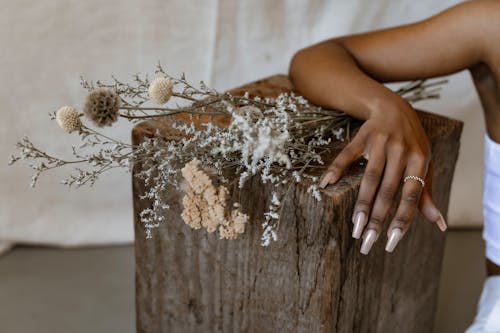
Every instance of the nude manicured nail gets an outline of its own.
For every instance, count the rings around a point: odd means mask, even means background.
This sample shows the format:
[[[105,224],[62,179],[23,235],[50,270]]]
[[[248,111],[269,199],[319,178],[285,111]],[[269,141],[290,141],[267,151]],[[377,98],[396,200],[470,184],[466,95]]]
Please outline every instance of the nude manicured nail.
[[[369,229],[365,234],[361,248],[360,252],[363,254],[367,255],[371,249],[377,238],[377,233],[374,229]]]
[[[402,237],[402,230],[398,228],[393,228],[395,229],[392,229],[389,235],[387,243],[385,249],[388,252],[393,252],[394,249]]]
[[[324,174],[322,178],[319,186],[322,188],[324,188],[328,185],[330,178],[332,175],[332,173],[330,172],[328,172]]]
[[[364,227],[366,223],[366,214],[363,212],[358,212],[356,215],[353,223],[354,223],[352,235],[353,238],[358,239],[360,238]]]
[[[447,228],[447,225],[441,213],[440,212],[440,217],[436,222],[440,230],[444,232]]]

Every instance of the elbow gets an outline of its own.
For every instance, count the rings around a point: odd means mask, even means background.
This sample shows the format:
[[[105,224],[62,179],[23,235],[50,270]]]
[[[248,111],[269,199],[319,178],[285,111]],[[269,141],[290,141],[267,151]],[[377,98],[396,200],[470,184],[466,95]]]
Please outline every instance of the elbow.
[[[304,71],[305,65],[308,63],[309,51],[307,47],[296,52],[291,58],[288,70],[288,75],[291,82],[296,89],[299,81],[301,76]]]
[[[320,72],[325,63],[325,59],[330,58],[328,61],[332,61],[339,48],[343,48],[343,45],[341,44],[339,39],[331,39],[299,50],[293,55],[290,61],[288,73],[290,80],[296,89],[300,91],[299,85],[308,79],[314,72],[316,73]]]

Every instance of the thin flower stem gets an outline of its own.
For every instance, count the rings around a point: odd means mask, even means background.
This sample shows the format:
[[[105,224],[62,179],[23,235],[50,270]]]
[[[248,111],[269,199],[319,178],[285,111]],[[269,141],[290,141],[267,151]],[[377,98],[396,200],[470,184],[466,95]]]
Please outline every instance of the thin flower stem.
[[[190,111],[180,110],[173,112],[175,111],[160,114],[152,115],[136,116],[132,116],[124,114],[120,114],[119,116],[124,118],[131,119],[146,119],[163,117],[167,116],[172,115],[183,113],[199,114],[204,115],[224,115],[224,113],[218,112],[195,111]]]
[[[172,95],[172,96],[188,100],[195,102],[199,102],[200,100],[187,95],[173,92]]]
[[[92,133],[93,134],[97,135],[112,141],[113,142],[118,144],[123,145],[130,147],[134,147],[133,145],[126,143],[123,142],[112,138],[96,131],[84,125],[82,125],[82,128]]]

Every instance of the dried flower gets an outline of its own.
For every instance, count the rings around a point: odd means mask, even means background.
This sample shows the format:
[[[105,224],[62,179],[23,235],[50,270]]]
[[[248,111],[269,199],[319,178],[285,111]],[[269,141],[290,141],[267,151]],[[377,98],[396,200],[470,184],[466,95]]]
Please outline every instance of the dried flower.
[[[89,118],[97,127],[110,126],[118,119],[121,102],[120,97],[113,89],[100,88],[90,92],[87,96],[84,108],[84,113],[87,118]]]
[[[59,126],[65,131],[69,133],[80,130],[82,125],[79,114],[76,109],[70,106],[63,106],[56,111],[56,121]]]
[[[246,105],[236,109],[234,112],[239,115],[245,117],[250,117],[255,119],[263,117],[263,113],[262,113],[261,109],[253,105]]]
[[[147,238],[151,238],[151,231],[165,221],[165,210],[170,208],[171,188],[184,191],[182,219],[194,229],[205,228],[209,233],[218,230],[221,238],[233,239],[243,232],[250,217],[241,212],[239,202],[231,202],[232,196],[228,192],[229,183],[242,188],[251,177],[259,175],[261,183],[270,183],[274,187],[267,211],[263,215],[261,243],[265,246],[278,239],[277,232],[284,203],[295,182],[311,181],[307,191],[317,200],[321,200],[321,193],[317,186],[318,177],[308,172],[323,165],[322,156],[337,147],[335,140],[349,140],[354,119],[344,113],[313,106],[308,101],[292,92],[273,97],[250,97],[249,93],[239,96],[219,92],[206,86],[202,81],[198,87],[189,83],[183,74],[178,78],[171,77],[158,65],[156,73],[162,77],[152,82],[136,74],[132,84],[122,82],[113,77],[112,83],[82,81],[82,86],[89,91],[83,113],[99,127],[110,125],[121,116],[135,122],[179,113],[221,115],[229,120],[228,126],[221,127],[215,122],[202,123],[199,127],[192,122],[172,120],[171,127],[177,131],[175,138],[165,137],[158,129],[151,138],[146,136],[139,144],[126,143],[82,125],[77,111],[70,107],[62,107],[53,118],[67,132],[78,130],[83,143],[72,147],[73,160],[61,159],[45,153],[26,138],[18,142],[19,156],[12,156],[9,165],[24,159],[32,160],[30,167],[34,170],[32,186],[43,172],[71,164],[76,172],[61,182],[69,186],[92,185],[104,173],[119,167],[129,170],[132,163],[140,163],[141,169],[133,175],[144,182],[146,190],[140,197],[152,202],[138,214],[144,226]],[[444,82],[426,83],[422,80],[400,88],[398,94],[413,101],[436,97],[436,89],[428,89]],[[142,107],[150,100],[164,105],[173,95],[193,104],[175,110],[162,107]],[[234,173],[235,180],[225,178],[226,172]],[[173,92],[173,85],[179,85],[177,93]]]
[[[173,92],[174,81],[169,78],[159,77],[152,81],[149,87],[148,91],[150,99],[155,103],[161,105],[167,103],[172,96]]]
[[[240,234],[244,232],[245,226],[249,218],[248,215],[242,213],[236,208],[229,213],[227,207],[228,190],[225,186],[221,185],[216,188],[212,183],[208,175],[201,167],[201,161],[194,159],[183,167],[181,171],[187,185],[186,193],[183,199],[183,211],[181,215],[185,223],[194,229],[198,229],[202,227],[206,228],[207,232],[211,233],[219,229],[220,238],[231,239],[235,239]]]
[[[245,229],[245,226],[249,219],[249,216],[240,212],[239,210],[235,209],[231,211],[231,217],[226,225],[221,225],[219,228],[220,239],[237,239],[238,235],[244,233]]]

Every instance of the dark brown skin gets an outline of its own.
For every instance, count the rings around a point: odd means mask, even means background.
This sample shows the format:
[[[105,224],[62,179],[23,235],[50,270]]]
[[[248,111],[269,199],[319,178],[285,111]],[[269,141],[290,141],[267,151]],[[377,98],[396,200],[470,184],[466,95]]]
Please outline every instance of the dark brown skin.
[[[429,141],[411,105],[381,83],[412,80],[447,75],[467,69],[471,74],[482,103],[487,132],[494,141],[500,142],[500,91],[497,84],[500,80],[500,45],[497,41],[500,35],[500,0],[476,0],[460,4],[420,22],[382,30],[330,39],[298,51],[291,61],[289,73],[297,91],[311,101],[326,108],[341,110],[355,117],[365,121],[351,143],[336,157],[322,178],[323,185],[335,183],[351,163],[367,153],[369,158],[356,203],[353,216],[362,210],[368,217],[363,233],[371,229],[379,234],[404,176],[411,175],[419,176],[427,182],[424,188],[416,180],[403,183],[402,195],[395,217],[389,226],[388,233],[394,228],[400,228],[404,235],[418,209],[429,221],[440,221],[440,214],[431,197],[431,166]],[[500,267],[488,262],[488,274],[500,274]]]

